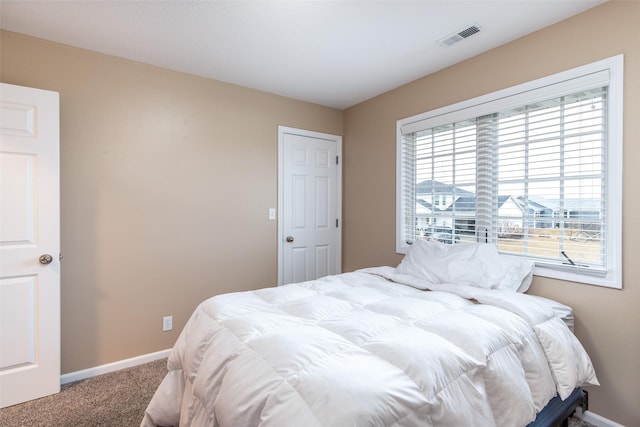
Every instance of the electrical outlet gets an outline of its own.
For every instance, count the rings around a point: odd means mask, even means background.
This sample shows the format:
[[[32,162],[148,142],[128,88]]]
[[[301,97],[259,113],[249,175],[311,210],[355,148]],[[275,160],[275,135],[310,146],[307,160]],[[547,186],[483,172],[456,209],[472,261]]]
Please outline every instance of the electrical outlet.
[[[163,317],[163,332],[172,330],[172,325],[173,317],[171,316],[165,316],[167,317]]]

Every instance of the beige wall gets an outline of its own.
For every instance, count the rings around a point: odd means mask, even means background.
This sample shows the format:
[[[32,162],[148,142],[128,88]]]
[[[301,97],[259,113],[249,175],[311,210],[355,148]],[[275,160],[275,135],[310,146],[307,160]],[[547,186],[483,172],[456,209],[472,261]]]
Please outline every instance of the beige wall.
[[[624,179],[623,238],[624,290],[617,290],[540,278],[535,278],[531,293],[549,296],[573,306],[577,320],[576,332],[592,357],[602,386],[589,388],[591,411],[627,426],[640,426],[640,281],[640,246],[631,238],[640,207],[640,143],[640,34],[637,28],[637,20],[640,16],[640,2],[614,2],[605,4],[555,25],[353,107],[345,112],[343,265],[345,270],[374,265],[397,265],[401,257],[395,253],[395,180],[396,120],[619,54],[625,53],[624,126]]]
[[[277,125],[283,125],[342,135],[342,112],[261,92],[2,31],[0,81],[58,91],[61,101],[61,195],[63,268],[62,273],[62,373],[66,373],[169,348],[198,302],[213,294],[275,285],[277,279],[276,256],[276,221],[268,221],[268,208],[277,206]],[[162,316],[174,315],[174,332],[161,332]]]

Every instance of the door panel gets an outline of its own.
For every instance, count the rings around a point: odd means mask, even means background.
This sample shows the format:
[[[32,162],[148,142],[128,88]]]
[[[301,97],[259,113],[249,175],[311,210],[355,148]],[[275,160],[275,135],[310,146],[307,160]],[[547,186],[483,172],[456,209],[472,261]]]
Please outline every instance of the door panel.
[[[329,228],[329,219],[331,207],[330,201],[331,197],[330,190],[330,182],[329,178],[325,176],[316,177],[315,182],[315,219],[316,221],[315,226],[317,230],[325,230]]]
[[[11,242],[15,244],[35,244],[34,235],[36,223],[35,208],[35,190],[34,186],[37,178],[35,174],[35,156],[26,154],[12,153],[3,152],[0,158],[0,169],[1,189],[0,197],[1,203],[0,212],[2,220],[2,228],[0,228],[0,241],[4,244]]]
[[[331,251],[329,245],[319,245],[315,247],[315,277],[321,277],[325,276],[329,274],[329,269],[331,265],[330,254],[331,256]]]
[[[340,273],[341,239],[340,223],[341,201],[341,175],[340,166],[337,161],[341,150],[341,137],[296,129],[279,127],[280,148],[279,165],[279,198],[280,212],[278,254],[278,283],[283,284],[310,280],[330,274]]]
[[[307,276],[308,262],[307,257],[308,251],[306,247],[291,247],[291,259],[290,263],[291,273],[291,278],[289,283],[293,283],[305,281]]]
[[[36,334],[35,327],[36,322],[35,313],[37,289],[37,276],[32,276],[13,278],[0,278],[0,286],[2,290],[2,299],[0,305],[2,313],[2,318],[10,318],[12,322],[2,322],[2,331],[3,341],[8,340],[12,342],[11,346],[1,346],[0,351],[0,360],[2,360],[2,368],[8,367],[31,366],[36,363],[35,354],[35,338]]]
[[[58,93],[0,83],[0,391],[0,408],[58,392],[60,384],[60,269],[58,258],[60,250],[59,187],[59,104]],[[53,262],[41,265],[39,258],[44,254],[50,254]]]

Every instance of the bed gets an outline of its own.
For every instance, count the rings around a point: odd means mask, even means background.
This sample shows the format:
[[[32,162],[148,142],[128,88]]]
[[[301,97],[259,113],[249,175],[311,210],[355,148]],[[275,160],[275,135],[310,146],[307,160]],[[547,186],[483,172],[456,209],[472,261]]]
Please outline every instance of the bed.
[[[563,318],[567,306],[523,293],[531,279],[531,266],[523,260],[499,255],[491,245],[477,244],[448,248],[439,243],[417,241],[398,267],[376,267],[285,286],[213,296],[199,305],[181,333],[168,359],[169,371],[148,406],[141,426],[464,426],[527,426],[542,414],[561,411],[544,407],[558,401],[572,406],[582,386],[599,384],[589,357]]]

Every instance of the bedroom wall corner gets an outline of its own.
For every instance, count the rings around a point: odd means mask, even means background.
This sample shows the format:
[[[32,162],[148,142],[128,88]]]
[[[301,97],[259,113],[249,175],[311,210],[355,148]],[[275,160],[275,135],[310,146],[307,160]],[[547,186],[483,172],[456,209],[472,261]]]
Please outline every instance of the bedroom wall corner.
[[[609,1],[583,13],[374,98],[346,110],[344,116],[345,162],[343,267],[345,271],[377,265],[397,265],[401,258],[395,251],[395,174],[396,120],[407,117],[623,53],[625,57],[624,112],[623,232],[623,290],[618,290],[536,277],[530,292],[556,299],[573,307],[576,319],[576,334],[592,357],[601,386],[589,387],[591,412],[624,425],[640,425],[640,413],[636,404],[640,401],[640,371],[636,368],[640,355],[640,334],[636,333],[640,320],[640,289],[635,278],[640,275],[640,246],[635,243],[634,223],[640,204],[640,188],[633,183],[640,181],[640,169],[635,166],[640,160],[640,122],[635,118],[640,116],[640,46],[637,42],[636,18],[640,15],[640,2]]]

